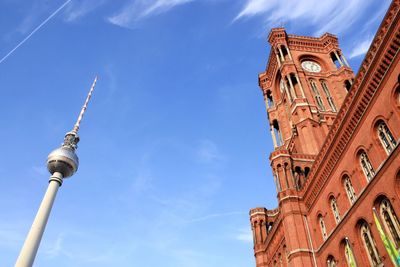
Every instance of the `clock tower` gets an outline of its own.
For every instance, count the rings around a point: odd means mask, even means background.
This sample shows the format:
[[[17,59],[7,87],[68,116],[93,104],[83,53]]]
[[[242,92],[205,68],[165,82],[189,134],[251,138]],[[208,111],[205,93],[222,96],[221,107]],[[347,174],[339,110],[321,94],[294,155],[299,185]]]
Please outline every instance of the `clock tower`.
[[[276,28],[271,30],[268,40],[271,45],[271,50],[266,70],[259,75],[259,84],[263,93],[268,115],[269,124],[275,150],[269,156],[278,195],[279,207],[275,213],[262,209],[253,209],[250,213],[255,243],[255,251],[257,266],[263,266],[265,246],[265,241],[268,231],[258,230],[271,228],[278,213],[285,214],[280,222],[285,229],[284,238],[288,261],[293,266],[313,266],[311,248],[307,246],[307,226],[304,219],[305,213],[300,194],[308,178],[308,174],[321,147],[353,82],[354,75],[345,58],[339,46],[337,37],[327,33],[317,38],[292,35],[288,35],[283,28]]]
[[[288,35],[283,28],[276,28],[271,30],[268,40],[271,45],[271,51],[266,71],[259,75],[259,84],[263,93],[267,110],[271,133],[275,149],[271,154],[270,158],[277,186],[277,191],[288,189],[300,189],[306,178],[315,157],[318,153],[335,118],[353,82],[354,74],[347,62],[339,46],[337,37],[327,33],[318,38]],[[285,163],[288,173],[285,179],[282,170]]]

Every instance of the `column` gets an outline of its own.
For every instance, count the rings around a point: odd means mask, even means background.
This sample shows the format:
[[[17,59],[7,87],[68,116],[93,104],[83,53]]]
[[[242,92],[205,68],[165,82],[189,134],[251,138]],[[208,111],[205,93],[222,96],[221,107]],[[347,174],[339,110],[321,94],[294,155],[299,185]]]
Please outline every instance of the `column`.
[[[336,49],[334,52],[335,56],[339,62],[342,67],[343,65],[343,63],[340,58],[337,52],[336,53]]]
[[[286,167],[287,166],[282,166],[282,167],[284,174],[285,181],[286,185],[286,189],[292,188],[291,187],[287,176]]]
[[[274,130],[273,125],[270,125],[271,136],[272,136],[274,148],[278,147],[277,146],[277,143],[275,134]]]
[[[293,60],[291,54],[290,50],[289,50],[288,46],[285,45],[285,47],[286,49],[290,60]]]
[[[297,73],[296,72],[295,77],[296,78],[298,85],[299,83],[299,85],[301,92],[302,98],[306,98],[305,95],[303,88]]]
[[[280,66],[281,68],[281,61],[280,61],[278,53],[275,53],[276,55],[277,60],[279,68]]]
[[[297,98],[294,88],[293,83],[292,83],[290,75],[285,76],[288,78],[289,83],[290,87],[290,91],[294,96],[295,100]]]
[[[269,107],[268,100],[266,94],[264,94],[264,100],[267,111]]]
[[[278,48],[282,62],[286,61],[284,59],[283,53],[280,46],[279,48],[278,46]]]
[[[350,67],[344,55],[342,53],[342,58],[346,66]]]
[[[286,81],[284,81],[284,86],[286,94],[287,94],[290,101],[291,103],[293,100],[292,95],[290,94],[288,89]]]

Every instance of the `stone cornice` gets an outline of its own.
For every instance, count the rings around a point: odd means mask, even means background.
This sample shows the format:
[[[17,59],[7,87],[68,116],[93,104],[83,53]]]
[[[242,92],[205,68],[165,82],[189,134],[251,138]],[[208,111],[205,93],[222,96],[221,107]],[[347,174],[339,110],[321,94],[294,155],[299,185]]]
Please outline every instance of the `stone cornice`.
[[[311,208],[340,158],[348,143],[350,141],[381,82],[385,76],[387,71],[397,55],[399,50],[399,46],[400,42],[399,37],[399,10],[400,0],[394,0],[385,16],[371,45],[363,61],[354,83],[345,100],[319,153],[315,161],[308,180],[304,187],[303,191],[305,203],[307,208]],[[391,36],[392,32],[395,36]]]

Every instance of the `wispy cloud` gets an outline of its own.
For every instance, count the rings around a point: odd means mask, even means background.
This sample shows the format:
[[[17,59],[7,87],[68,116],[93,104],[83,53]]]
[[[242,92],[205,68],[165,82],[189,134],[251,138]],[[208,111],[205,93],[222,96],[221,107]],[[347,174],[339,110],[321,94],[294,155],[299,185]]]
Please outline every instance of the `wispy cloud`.
[[[253,242],[253,238],[252,233],[249,225],[248,227],[244,227],[239,229],[238,228],[234,236],[234,239],[244,242],[249,243]]]
[[[174,7],[188,3],[195,0],[133,0],[128,4],[118,13],[108,18],[109,22],[116,25],[127,28],[132,28],[140,20],[150,16],[163,13],[170,10]]]
[[[373,37],[374,36],[369,36],[363,40],[362,41],[357,43],[355,47],[350,51],[349,57],[350,59],[353,58],[364,55],[368,50],[372,41]]]
[[[217,146],[213,141],[206,139],[199,141],[199,145],[197,151],[197,155],[199,162],[204,163],[214,163],[222,161],[225,158],[219,150]]]
[[[64,233],[60,233],[57,237],[55,241],[49,246],[47,248],[44,252],[47,257],[52,258],[58,257],[60,254],[64,254],[70,257],[71,257],[70,253],[66,252],[63,246],[64,238]]]
[[[10,56],[22,45],[27,41],[39,30],[64,8],[65,6],[69,4],[72,0],[67,0],[52,13],[43,21],[21,41],[9,52],[2,58],[0,60],[0,64],[4,61]]]
[[[85,0],[81,1],[75,1],[71,3],[65,11],[65,20],[68,22],[72,22],[77,20],[81,18],[94,10],[98,7],[106,3],[108,1],[106,0]]]
[[[205,216],[194,218],[192,219],[187,221],[187,223],[192,223],[205,221],[216,218],[232,216],[237,215],[244,215],[248,214],[247,212],[239,211],[232,211],[230,212],[218,213],[203,215]]]
[[[363,12],[373,1],[368,2],[361,0],[348,0],[344,6],[341,0],[323,1],[316,0],[300,1],[276,0],[247,0],[245,5],[234,19],[234,21],[248,17],[252,17],[258,15],[263,16],[268,26],[280,26],[285,23],[300,22],[304,26],[318,26],[318,30],[316,34],[320,34],[329,31],[333,31],[336,33],[340,33],[344,31],[354,23],[359,17],[363,15]]]

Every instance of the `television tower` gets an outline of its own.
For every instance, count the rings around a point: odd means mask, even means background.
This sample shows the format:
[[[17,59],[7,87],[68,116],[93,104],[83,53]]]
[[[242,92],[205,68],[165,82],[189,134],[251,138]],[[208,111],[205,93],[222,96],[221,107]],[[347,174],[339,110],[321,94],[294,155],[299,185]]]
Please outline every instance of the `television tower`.
[[[32,266],[48,219],[58,190],[62,184],[64,179],[72,176],[77,171],[79,163],[79,159],[75,152],[79,138],[78,133],[81,121],[83,117],[97,81],[97,75],[88,93],[87,97],[72,131],[66,133],[63,144],[58,148],[54,150],[48,155],[47,162],[47,168],[51,175],[49,180],[49,184],[36,216],[16,262],[15,267],[30,267]]]

